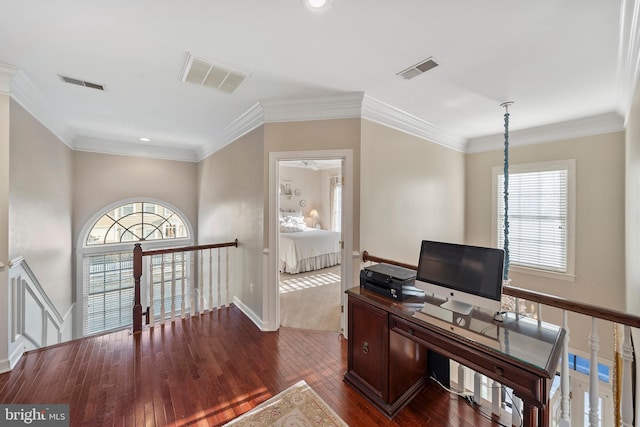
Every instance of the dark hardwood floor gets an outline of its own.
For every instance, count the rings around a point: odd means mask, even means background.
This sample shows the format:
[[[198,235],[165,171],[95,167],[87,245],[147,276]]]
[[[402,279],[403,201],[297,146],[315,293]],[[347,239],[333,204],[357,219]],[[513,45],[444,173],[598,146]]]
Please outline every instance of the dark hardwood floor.
[[[285,328],[269,333],[261,332],[236,306],[209,314],[145,330],[136,337],[126,330],[74,341],[27,353],[11,372],[0,375],[0,403],[69,404],[71,426],[162,426],[167,425],[190,426],[217,426],[229,421],[302,379],[306,381],[350,426],[394,425],[407,426],[498,426],[457,397],[449,395],[433,382],[391,421],[386,418],[342,380],[346,367],[347,342],[337,333],[307,331]]]

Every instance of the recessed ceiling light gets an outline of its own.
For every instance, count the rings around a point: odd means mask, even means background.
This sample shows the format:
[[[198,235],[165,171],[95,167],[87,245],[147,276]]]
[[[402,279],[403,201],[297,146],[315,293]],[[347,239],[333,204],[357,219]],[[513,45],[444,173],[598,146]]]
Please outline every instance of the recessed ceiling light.
[[[149,142],[151,141],[150,138],[142,137],[140,137],[139,140],[143,142]]]
[[[333,0],[300,0],[304,8],[313,13],[319,14],[324,13],[330,9],[332,5]]]

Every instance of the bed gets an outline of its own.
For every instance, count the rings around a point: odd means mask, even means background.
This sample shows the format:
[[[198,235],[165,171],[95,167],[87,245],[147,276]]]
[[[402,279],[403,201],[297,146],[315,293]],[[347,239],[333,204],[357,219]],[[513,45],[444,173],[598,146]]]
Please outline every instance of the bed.
[[[342,233],[312,228],[308,228],[304,223],[304,219],[300,216],[283,216],[280,221],[279,262],[280,271],[284,273],[293,274],[316,270],[340,264],[341,259],[340,238]]]

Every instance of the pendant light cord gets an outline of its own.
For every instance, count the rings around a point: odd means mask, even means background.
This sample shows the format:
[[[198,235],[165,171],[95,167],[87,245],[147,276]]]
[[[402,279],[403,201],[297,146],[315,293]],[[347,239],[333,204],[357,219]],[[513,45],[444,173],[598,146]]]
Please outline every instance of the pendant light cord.
[[[504,247],[505,257],[503,275],[503,281],[509,281],[509,268],[510,264],[509,249],[509,223],[508,210],[509,188],[509,116],[508,107],[514,102],[506,102],[500,105],[505,108],[504,121],[504,168],[503,170],[504,178]]]

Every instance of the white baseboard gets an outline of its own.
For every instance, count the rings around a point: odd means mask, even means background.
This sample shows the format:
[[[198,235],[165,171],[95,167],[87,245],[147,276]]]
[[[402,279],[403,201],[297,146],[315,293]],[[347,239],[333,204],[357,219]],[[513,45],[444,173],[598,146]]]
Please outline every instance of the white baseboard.
[[[261,318],[240,300],[235,296],[233,298],[233,302],[252,322],[262,331],[267,330],[263,321]]]

